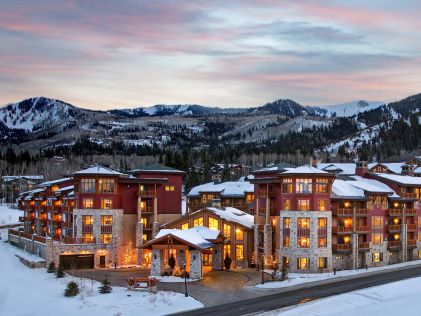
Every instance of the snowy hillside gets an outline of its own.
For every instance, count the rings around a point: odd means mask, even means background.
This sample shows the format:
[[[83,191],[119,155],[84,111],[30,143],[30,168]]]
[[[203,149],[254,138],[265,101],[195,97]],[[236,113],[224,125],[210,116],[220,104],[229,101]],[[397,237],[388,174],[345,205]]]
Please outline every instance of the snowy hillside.
[[[42,97],[27,99],[17,103],[10,104],[0,109],[0,121],[4,123],[9,129],[23,129],[29,132],[34,132],[46,128],[56,127],[62,125],[66,125],[75,120],[76,109],[71,105],[61,101]]]
[[[377,108],[385,104],[384,102],[374,101],[366,101],[361,100],[357,101],[353,101],[346,103],[334,105],[330,105],[322,106],[320,107],[327,110],[327,116],[332,116],[335,112],[337,117],[347,117],[355,115],[359,113],[369,111]]]

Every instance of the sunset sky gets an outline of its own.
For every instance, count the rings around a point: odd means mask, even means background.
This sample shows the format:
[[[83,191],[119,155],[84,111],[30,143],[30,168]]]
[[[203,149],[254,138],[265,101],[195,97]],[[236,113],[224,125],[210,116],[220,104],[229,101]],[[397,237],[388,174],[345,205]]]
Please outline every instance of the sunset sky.
[[[325,105],[360,99],[382,101],[396,100],[421,92],[421,1],[398,0],[342,1],[287,1],[279,0],[207,1],[40,1],[0,0],[0,105],[39,95],[60,99],[82,107],[100,109],[148,106],[159,103],[172,104],[191,103],[224,107],[241,107],[261,105],[279,98],[290,98],[304,105]]]

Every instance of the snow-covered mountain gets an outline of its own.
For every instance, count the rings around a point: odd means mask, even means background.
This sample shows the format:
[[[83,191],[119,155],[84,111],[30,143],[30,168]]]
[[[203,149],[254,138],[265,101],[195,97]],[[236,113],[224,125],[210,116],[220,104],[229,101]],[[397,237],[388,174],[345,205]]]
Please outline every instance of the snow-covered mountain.
[[[320,106],[320,108],[328,110],[327,111],[326,115],[330,116],[345,117],[349,117],[357,114],[363,112],[369,111],[377,108],[381,106],[385,105],[385,102],[376,101],[372,101],[356,100],[358,101],[353,101],[345,103],[333,105]]]

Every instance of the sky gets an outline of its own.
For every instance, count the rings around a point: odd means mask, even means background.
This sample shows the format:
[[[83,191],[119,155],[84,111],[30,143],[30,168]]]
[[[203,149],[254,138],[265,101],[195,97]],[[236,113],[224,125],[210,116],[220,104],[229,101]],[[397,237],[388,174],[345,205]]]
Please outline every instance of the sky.
[[[421,92],[421,1],[355,0],[342,1],[250,0],[175,1],[145,0],[108,1],[104,0],[66,1],[45,0],[41,1],[0,0],[0,105],[36,96],[44,96],[59,99],[82,107],[95,109],[128,108],[158,104],[198,104],[223,107],[241,107],[258,106],[277,99],[290,98],[303,105],[329,105],[355,100],[392,101]]]

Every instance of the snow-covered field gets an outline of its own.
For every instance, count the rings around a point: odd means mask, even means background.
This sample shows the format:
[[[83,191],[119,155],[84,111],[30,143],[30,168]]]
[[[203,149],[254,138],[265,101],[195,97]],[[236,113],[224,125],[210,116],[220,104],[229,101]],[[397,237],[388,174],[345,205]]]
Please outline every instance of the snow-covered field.
[[[75,278],[68,276],[57,280],[53,274],[48,274],[45,269],[30,269],[20,263],[15,254],[20,251],[7,243],[0,241],[0,257],[2,261],[0,269],[0,315],[18,316],[35,315],[58,315],[62,316],[87,315],[121,316],[132,315],[161,315],[203,307],[200,302],[190,297],[185,298],[183,294],[171,292],[160,292],[156,295],[147,292],[129,291],[122,287],[113,287],[112,294],[98,294],[99,283],[84,279]],[[64,297],[63,293],[67,283],[74,279],[83,289],[78,296],[71,298]],[[1,232],[3,241],[7,239],[7,232],[4,228]]]
[[[23,211],[16,209],[14,209],[5,204],[0,204],[0,226],[10,224],[18,224],[19,222],[19,216],[23,216]]]
[[[421,315],[421,302],[420,298],[421,288],[421,278],[410,279],[369,288],[314,301],[299,305],[261,314],[267,316],[273,316],[277,315],[284,316],[299,316],[303,315],[310,316],[334,316],[338,315],[345,316],[350,316],[361,315],[359,316],[372,315],[392,316],[401,315]]]
[[[288,280],[282,281],[267,282],[264,284],[259,284],[254,287],[261,289],[275,289],[288,287],[307,283],[326,280],[330,279],[370,273],[378,271],[393,269],[401,267],[409,266],[414,265],[421,265],[421,260],[416,260],[414,261],[384,266],[382,267],[375,267],[367,269],[351,270],[345,270],[337,271],[335,276],[334,272],[329,273],[311,274],[306,274],[288,273]],[[272,273],[269,269],[268,273]]]

